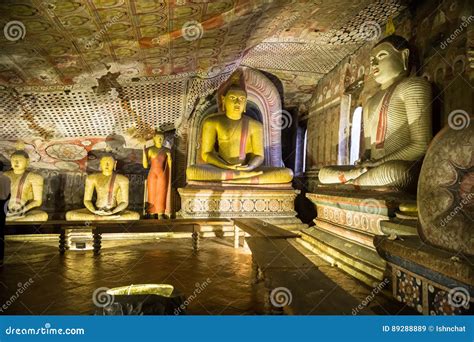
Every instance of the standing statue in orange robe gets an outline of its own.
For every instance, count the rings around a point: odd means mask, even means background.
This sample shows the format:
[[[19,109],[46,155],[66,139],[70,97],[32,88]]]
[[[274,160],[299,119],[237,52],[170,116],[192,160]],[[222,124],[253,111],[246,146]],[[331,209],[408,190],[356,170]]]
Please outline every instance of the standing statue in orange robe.
[[[148,148],[144,147],[143,156],[143,167],[146,169],[150,168],[147,180],[147,201],[148,205],[147,209],[147,213],[161,219],[166,217],[165,214],[170,217],[171,211],[170,195],[171,193],[171,170],[172,164],[171,153],[169,149],[163,146],[164,134],[159,132],[156,132],[153,138],[154,146]]]

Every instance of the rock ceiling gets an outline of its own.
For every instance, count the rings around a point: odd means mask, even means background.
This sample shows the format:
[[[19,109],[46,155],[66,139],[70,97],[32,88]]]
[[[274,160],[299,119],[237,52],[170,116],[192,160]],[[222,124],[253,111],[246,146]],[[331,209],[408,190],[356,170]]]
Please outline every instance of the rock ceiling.
[[[319,79],[373,35],[380,35],[381,28],[388,18],[397,14],[401,7],[398,0],[375,1],[363,0],[310,0],[304,1],[290,0],[79,0],[2,0],[0,4],[0,24],[3,29],[0,40],[0,120],[6,123],[0,131],[0,140],[35,135],[45,138],[102,135],[95,127],[101,122],[112,130],[115,123],[130,114],[150,125],[173,124],[191,111],[196,99],[214,91],[238,65],[259,69],[276,76],[283,84],[283,99],[285,106],[294,106],[309,100]],[[84,122],[88,112],[96,116],[94,121]],[[128,93],[129,103],[120,102],[120,96]]]

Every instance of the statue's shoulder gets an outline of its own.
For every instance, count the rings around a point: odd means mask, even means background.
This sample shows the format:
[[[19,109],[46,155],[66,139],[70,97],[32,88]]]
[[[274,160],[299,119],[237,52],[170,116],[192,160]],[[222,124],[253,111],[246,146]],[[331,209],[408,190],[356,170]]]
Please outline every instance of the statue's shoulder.
[[[116,174],[116,180],[119,182],[129,182],[129,180],[127,176],[120,174]]]
[[[224,119],[225,118],[225,114],[223,113],[215,113],[210,115],[209,115],[204,119],[204,123],[216,123]]]
[[[429,81],[422,77],[415,76],[411,76],[404,79],[397,85],[397,90],[402,97],[403,98],[408,95],[409,96],[416,96],[430,94],[431,90],[431,85]]]
[[[263,124],[259,121],[250,117],[246,116],[246,117],[249,122],[249,126],[255,128],[263,128]]]
[[[11,170],[4,172],[3,175],[9,178],[12,178],[13,175],[13,171]]]
[[[31,179],[29,180],[37,181],[41,181],[45,178],[43,176],[37,173],[33,172],[29,172],[28,177]]]
[[[398,88],[402,90],[407,88],[426,87],[431,87],[430,82],[424,78],[422,77],[415,76],[411,76],[406,78],[401,81],[400,82],[397,87]]]

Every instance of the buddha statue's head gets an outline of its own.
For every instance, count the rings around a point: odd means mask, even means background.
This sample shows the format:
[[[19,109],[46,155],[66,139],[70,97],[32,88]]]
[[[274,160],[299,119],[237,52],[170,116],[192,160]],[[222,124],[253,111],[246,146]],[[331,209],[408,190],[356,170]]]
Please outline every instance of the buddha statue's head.
[[[10,159],[12,168],[15,174],[20,174],[25,172],[29,165],[29,155],[23,150],[17,150],[12,154]]]
[[[160,148],[162,147],[165,137],[163,133],[156,131],[153,137],[153,142],[155,147]]]
[[[371,72],[376,82],[383,85],[399,77],[407,74],[409,69],[409,56],[410,54],[408,42],[402,37],[396,35],[392,35],[385,38],[375,45],[371,51],[370,58]]]
[[[113,155],[109,154],[103,155],[100,161],[100,168],[103,174],[107,176],[111,175],[115,169],[117,163]]]
[[[238,120],[242,117],[242,113],[245,112],[247,101],[247,94],[245,90],[240,87],[236,85],[232,85],[227,91],[223,97],[222,95],[221,101],[223,108],[228,118],[234,120]]]

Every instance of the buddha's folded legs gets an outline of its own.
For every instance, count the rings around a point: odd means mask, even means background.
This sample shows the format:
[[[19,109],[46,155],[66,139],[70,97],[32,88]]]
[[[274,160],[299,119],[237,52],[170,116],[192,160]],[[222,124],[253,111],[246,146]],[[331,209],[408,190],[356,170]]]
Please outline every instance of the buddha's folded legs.
[[[87,209],[81,209],[77,210],[73,210],[66,213],[66,221],[95,221],[118,220],[139,220],[140,218],[139,213],[131,211],[125,210],[119,213],[113,215],[107,216],[96,215],[92,213]]]
[[[353,181],[352,184],[362,186],[392,186],[401,189],[407,189],[416,185],[420,169],[420,161],[412,161],[392,160],[384,163],[377,167],[369,169],[368,171]]]
[[[21,216],[17,217],[13,216],[7,217],[6,221],[9,222],[13,221],[18,222],[24,222],[43,221],[47,221],[48,219],[48,214],[45,212],[41,210],[31,210],[24,215],[26,216]]]
[[[359,177],[367,171],[365,168],[358,168],[351,166],[328,166],[322,168],[319,173],[318,177],[321,183],[326,184],[343,184],[355,179]]]

